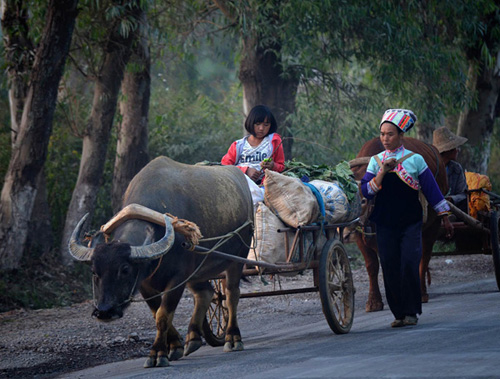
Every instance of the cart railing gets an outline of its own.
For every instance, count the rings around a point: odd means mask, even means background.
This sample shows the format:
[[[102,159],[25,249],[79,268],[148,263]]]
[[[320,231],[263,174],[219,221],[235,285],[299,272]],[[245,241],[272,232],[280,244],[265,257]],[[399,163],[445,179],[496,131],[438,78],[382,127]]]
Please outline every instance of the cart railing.
[[[358,223],[359,217],[348,222],[333,224],[303,225],[296,228],[290,227],[282,228],[278,229],[278,233],[295,232],[294,239],[290,251],[288,249],[288,237],[285,233],[285,247],[287,252],[288,262],[278,262],[275,264],[245,258],[232,255],[219,251],[197,245],[193,245],[188,242],[183,242],[182,247],[186,249],[204,254],[213,254],[214,256],[241,263],[251,266],[256,266],[272,270],[268,273],[292,272],[301,271],[307,268],[316,268],[318,263],[302,261],[303,257],[301,253],[299,262],[289,262],[291,252],[293,252],[303,232],[311,232],[323,230],[327,232],[334,232],[334,236],[339,236],[339,239],[342,243],[343,237],[342,231],[345,227]],[[221,274],[220,278],[224,278],[224,274]]]

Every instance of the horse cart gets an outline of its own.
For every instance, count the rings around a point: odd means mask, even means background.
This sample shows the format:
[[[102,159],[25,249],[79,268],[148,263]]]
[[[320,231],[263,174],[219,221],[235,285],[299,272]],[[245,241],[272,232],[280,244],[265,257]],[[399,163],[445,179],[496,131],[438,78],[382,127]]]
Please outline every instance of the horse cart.
[[[500,196],[483,188],[468,190],[468,201],[473,194],[482,193],[489,195],[490,210],[478,211],[476,217],[471,217],[469,207],[466,213],[449,202],[452,213],[456,216],[456,220],[452,221],[454,229],[454,235],[451,242],[454,242],[454,251],[433,251],[433,256],[446,255],[458,255],[481,254],[492,255],[495,275],[498,288],[500,288]],[[444,229],[442,227],[438,239],[446,242]]]
[[[344,334],[349,332],[353,323],[354,311],[354,288],[349,259],[343,244],[343,229],[359,220],[355,219],[349,222],[336,224],[306,225],[297,228],[287,227],[278,230],[285,240],[286,262],[279,262],[272,264],[261,261],[232,256],[215,250],[210,251],[211,254],[240,262],[245,264],[243,272],[244,276],[275,275],[284,274],[291,275],[298,274],[307,270],[312,270],[313,276],[312,286],[305,288],[283,289],[268,291],[242,293],[239,298],[249,298],[315,292],[319,292],[323,313],[332,331],[337,334]],[[228,311],[225,305],[224,278],[223,274],[211,281],[215,292],[203,326],[203,334],[207,343],[212,346],[223,346],[228,315]],[[206,253],[209,249],[197,245],[189,247],[200,253]]]

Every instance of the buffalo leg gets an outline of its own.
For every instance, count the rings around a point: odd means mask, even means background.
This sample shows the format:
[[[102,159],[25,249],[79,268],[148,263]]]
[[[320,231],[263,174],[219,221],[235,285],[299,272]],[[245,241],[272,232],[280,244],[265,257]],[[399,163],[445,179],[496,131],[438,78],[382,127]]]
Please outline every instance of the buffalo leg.
[[[243,350],[243,344],[237,320],[237,309],[240,297],[240,289],[239,287],[243,265],[234,263],[226,270],[226,287],[225,289],[228,312],[228,321],[225,340],[224,350],[225,352],[234,351],[239,351]]]
[[[202,345],[201,335],[202,325],[214,293],[214,291],[210,283],[208,281],[194,284],[188,284],[188,287],[193,294],[194,298],[194,308],[192,317],[188,329],[186,340],[184,355],[186,356],[199,349]]]
[[[164,367],[169,365],[169,360],[176,360],[183,356],[183,348],[181,336],[172,324],[174,316],[175,310],[181,298],[183,291],[182,287],[163,295],[160,306],[156,311],[152,310],[155,318],[157,331],[155,340],[151,349],[149,357],[143,367]]]

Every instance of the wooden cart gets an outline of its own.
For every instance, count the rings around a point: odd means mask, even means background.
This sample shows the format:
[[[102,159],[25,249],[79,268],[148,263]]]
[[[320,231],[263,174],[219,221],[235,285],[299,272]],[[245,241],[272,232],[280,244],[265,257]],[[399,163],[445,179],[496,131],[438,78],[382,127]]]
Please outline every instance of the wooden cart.
[[[306,270],[313,270],[313,284],[308,288],[282,289],[273,291],[242,293],[240,298],[260,297],[313,292],[319,292],[324,315],[332,331],[337,334],[344,334],[349,332],[353,323],[354,311],[354,287],[350,263],[343,244],[343,229],[347,226],[356,223],[358,218],[348,223],[320,225],[308,225],[297,228],[285,228],[277,230],[285,237],[286,262],[273,264],[233,256],[217,251],[210,253],[235,261],[246,264],[243,273],[246,277],[260,275],[263,271],[266,275],[283,274],[297,274]],[[225,305],[224,278],[223,274],[212,281],[215,292],[203,326],[203,334],[207,343],[212,346],[224,346],[225,333],[228,311]],[[194,246],[195,251],[205,252],[209,249],[199,246]],[[313,242],[306,246],[305,240]],[[318,243],[323,244],[318,249]]]
[[[453,239],[456,247],[454,251],[438,252],[433,252],[433,255],[448,255],[491,254],[493,258],[493,262],[497,285],[500,291],[500,224],[499,220],[500,214],[500,196],[484,189],[469,190],[469,195],[475,192],[483,192],[489,195],[490,199],[490,206],[491,210],[487,212],[478,212],[477,219],[470,216],[469,212],[465,213],[450,203],[451,210],[456,217],[456,221],[451,222],[454,227],[454,234]],[[445,230],[441,229],[438,240],[444,240]]]

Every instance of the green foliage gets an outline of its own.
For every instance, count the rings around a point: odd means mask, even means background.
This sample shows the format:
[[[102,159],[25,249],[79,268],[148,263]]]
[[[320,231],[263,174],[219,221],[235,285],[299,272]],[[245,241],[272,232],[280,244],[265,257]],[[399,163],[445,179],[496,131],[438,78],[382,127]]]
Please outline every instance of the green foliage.
[[[104,171],[101,180],[100,186],[97,195],[94,213],[92,223],[94,230],[99,230],[101,225],[105,224],[113,215],[113,211],[111,201],[112,186],[114,165],[115,161],[117,140],[116,135],[116,130],[114,130],[111,136],[107,153],[107,158],[105,162]]]
[[[54,251],[40,256],[25,256],[20,267],[17,271],[2,273],[0,280],[0,313],[14,309],[25,308],[30,309],[49,308],[57,306],[65,306],[91,299],[92,295],[91,280],[91,272],[85,263],[77,263],[72,269],[62,265],[60,259]]]
[[[206,160],[215,162],[219,162],[233,141],[242,137],[244,117],[241,108],[242,101],[241,90],[236,84],[235,68],[232,63],[231,39],[222,38],[221,42],[226,45],[217,52],[213,51],[210,44],[202,43],[198,45],[185,45],[185,53],[179,56],[173,55],[167,67],[153,75],[149,122],[150,126],[149,142],[150,156],[164,155],[185,163],[194,163]],[[196,57],[194,51],[198,51]]]
[[[70,133],[68,128],[56,123],[54,126],[54,131],[51,136],[49,144],[47,160],[45,166],[45,172],[47,184],[48,201],[51,212],[51,223],[54,236],[56,241],[59,241],[63,230],[66,214],[75,184],[77,179],[81,153],[81,147],[82,141]]]
[[[196,92],[187,96],[180,90],[178,93],[169,95],[167,103],[154,104],[152,112],[158,112],[157,116],[150,123],[150,152],[151,156],[165,155],[175,160],[187,163],[194,163],[205,160],[218,162],[226,152],[233,140],[241,138],[243,121],[244,117],[239,109],[241,102],[225,101],[221,103],[213,100],[207,96]]]
[[[363,143],[377,135],[377,126],[381,107],[378,103],[375,89],[368,89],[371,84],[369,76],[362,76],[362,70],[358,71],[353,66],[350,71],[360,73],[353,75],[357,78],[358,84],[342,91],[334,88],[326,89],[322,86],[313,84],[304,85],[297,96],[296,107],[296,113],[288,117],[292,124],[291,131],[294,138],[293,150],[294,158],[308,163],[323,162],[331,163],[354,158]],[[369,101],[370,92],[374,99]],[[346,72],[346,76],[352,75]]]
[[[500,165],[496,164],[495,163],[500,161],[500,119],[497,118],[495,122],[494,131],[492,138],[490,159],[488,167],[487,175],[489,176],[492,186],[492,191],[500,196]]]
[[[348,163],[344,160],[333,167],[325,164],[315,165],[307,165],[298,161],[293,160],[285,162],[285,169],[282,173],[285,175],[301,179],[305,178],[307,181],[314,180],[322,180],[332,182],[338,182],[344,191],[347,197],[350,202],[354,200],[358,191],[358,186],[353,176]]]

